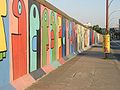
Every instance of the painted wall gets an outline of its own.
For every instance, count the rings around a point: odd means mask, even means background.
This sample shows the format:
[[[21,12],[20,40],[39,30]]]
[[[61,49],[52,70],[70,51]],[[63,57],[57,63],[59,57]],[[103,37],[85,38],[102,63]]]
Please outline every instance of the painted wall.
[[[38,69],[42,69],[45,73],[47,73],[53,70],[66,62],[66,57],[71,56],[77,52],[82,52],[87,47],[98,42],[99,38],[98,39],[98,34],[93,31],[89,31],[87,28],[80,25],[62,16],[61,14],[50,9],[48,7],[41,4],[36,1],[32,0],[3,0],[2,5],[0,5],[0,41],[3,43],[0,43],[0,88],[8,84],[9,83],[17,81],[26,75],[31,75],[31,78],[37,77],[38,73],[40,73]],[[30,74],[34,72],[34,76]]]
[[[42,50],[41,51],[41,55],[42,59],[41,57],[42,63],[42,67],[46,66],[49,62],[50,64],[50,30],[49,25],[50,21],[49,23],[49,17],[50,11],[46,6],[45,8],[42,4],[41,7],[41,41],[42,39],[41,46]]]
[[[40,69],[40,48],[41,50],[40,45],[40,30],[41,32],[40,27],[41,20],[40,22],[41,19],[40,16],[41,15],[40,12],[40,7],[39,3],[34,1],[35,0],[31,0],[30,2],[29,0],[29,16],[28,14],[29,20],[29,33],[28,31],[29,37],[29,59],[30,65],[29,63],[30,66],[29,71],[31,72],[37,70],[39,67]]]
[[[58,43],[57,50],[57,59],[63,58],[62,57],[62,16],[59,14],[57,14],[57,40],[58,38],[57,43]]]
[[[3,86],[8,84],[10,80],[10,53],[9,49],[10,51],[9,46],[9,42],[10,44],[9,39],[9,14],[8,10],[9,6],[7,5],[9,5],[9,1],[7,0],[3,0],[1,5],[0,6],[0,88],[3,87]]]
[[[66,20],[63,16],[62,18],[62,57],[65,57],[66,55]]]

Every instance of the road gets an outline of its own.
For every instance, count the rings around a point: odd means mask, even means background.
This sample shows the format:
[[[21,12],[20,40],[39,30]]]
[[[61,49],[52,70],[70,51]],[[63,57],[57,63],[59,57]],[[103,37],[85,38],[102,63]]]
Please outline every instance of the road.
[[[112,52],[119,62],[120,60],[120,40],[118,41],[119,40],[115,41],[111,41],[111,48],[113,52]]]

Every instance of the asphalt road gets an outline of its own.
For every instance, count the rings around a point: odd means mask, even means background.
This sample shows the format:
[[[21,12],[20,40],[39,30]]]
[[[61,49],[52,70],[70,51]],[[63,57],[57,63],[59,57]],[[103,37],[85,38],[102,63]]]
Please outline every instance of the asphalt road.
[[[119,40],[115,41],[111,41],[111,48],[113,52],[112,52],[115,57],[116,57],[119,62],[120,60],[120,40],[118,41]]]

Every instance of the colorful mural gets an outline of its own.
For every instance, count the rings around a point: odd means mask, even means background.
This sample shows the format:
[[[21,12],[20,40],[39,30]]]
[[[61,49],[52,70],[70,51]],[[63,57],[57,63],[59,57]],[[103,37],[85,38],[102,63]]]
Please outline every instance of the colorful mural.
[[[79,51],[80,53],[81,48],[81,44],[82,46],[81,41],[81,29],[80,25],[78,25],[77,30],[77,35],[78,33],[77,38],[77,51]]]
[[[13,78],[14,80],[26,74],[27,72],[27,51],[26,53],[27,49],[27,21],[26,10],[25,5],[23,0],[13,0],[12,7],[13,5],[13,11],[12,11],[14,16],[18,19],[18,27],[17,27],[14,29],[18,28],[18,32],[16,33],[12,33],[11,37],[12,39],[12,52],[13,68]]]
[[[39,2],[34,0],[2,0],[2,4],[0,6],[0,42],[1,40],[0,47],[0,90],[2,86],[3,87],[4,87],[10,83],[13,84],[9,86],[13,86],[17,89],[17,87],[23,85],[23,78],[26,79],[27,83],[33,82],[28,80],[33,80],[33,81],[37,79],[43,75],[53,70],[59,66],[65,63],[67,59],[73,56],[77,51],[81,52],[83,51],[91,45],[95,44],[99,42],[98,35],[97,33],[93,31],[89,31],[84,25],[79,25],[73,18],[69,19],[70,17],[66,16],[64,13],[54,10],[54,7],[51,6],[53,5],[43,4],[48,2],[41,2],[41,0]],[[5,89],[8,90],[12,90],[10,89]],[[43,72],[44,74],[40,73]]]
[[[30,1],[32,2],[29,2],[29,37],[30,43],[29,41],[30,50],[29,48],[30,52],[29,54],[30,62],[30,72],[37,70],[39,67],[40,69],[40,7],[38,3],[33,0]]]
[[[9,34],[10,36],[9,31],[9,16],[8,16],[9,14],[8,9],[9,5],[8,2],[10,1],[6,0],[2,0],[2,4],[0,6],[0,90],[2,86],[3,88],[5,85],[9,85],[10,77],[10,59],[9,55],[10,57],[9,53],[10,55],[9,50],[10,49],[9,46],[10,46],[9,43],[9,36],[10,38]]]
[[[56,21],[56,13],[55,12],[51,10],[50,15],[50,33],[51,37],[50,44],[50,59],[51,63],[55,61],[56,59],[56,34],[57,30]]]
[[[66,56],[70,55],[69,54],[69,22],[66,18],[66,48],[65,46],[66,50]]]
[[[49,54],[50,49],[49,45],[50,47],[49,40],[49,18],[48,9],[46,7],[42,6],[41,5],[41,10],[42,14],[41,12],[42,20],[41,24],[42,28],[42,31],[41,29],[42,35],[42,66],[43,66],[47,65],[47,61],[49,58],[48,59],[50,52]]]
[[[4,59],[5,57],[6,59],[6,53],[7,49],[6,44],[6,37],[4,28],[4,24],[3,21],[4,23],[3,18],[4,17],[7,15],[7,11],[6,0],[3,0],[2,5],[0,5],[0,41],[3,43],[0,43],[0,61]]]
[[[69,40],[70,45],[70,49],[69,47],[70,50],[69,50],[71,55],[73,52],[73,35],[72,37],[73,33],[72,22],[70,22],[69,25],[69,34],[70,42]]]
[[[90,37],[89,35],[90,44],[88,45],[92,45],[92,30],[90,30],[90,35],[89,33]]]
[[[66,20],[63,16],[62,18],[62,57],[65,57],[66,55]]]
[[[57,40],[58,38],[57,42],[58,40],[57,52],[58,56],[57,54],[57,59],[63,58],[62,57],[62,16],[58,14],[57,15],[57,24],[58,22],[57,27],[58,31],[57,29],[58,33],[57,31],[58,35],[57,33],[58,37]]]
[[[95,35],[93,30],[92,32],[92,44],[95,44],[95,40],[94,35]]]
[[[88,34],[88,30],[85,30],[84,37],[84,47],[87,47],[88,45],[88,38],[89,40]]]

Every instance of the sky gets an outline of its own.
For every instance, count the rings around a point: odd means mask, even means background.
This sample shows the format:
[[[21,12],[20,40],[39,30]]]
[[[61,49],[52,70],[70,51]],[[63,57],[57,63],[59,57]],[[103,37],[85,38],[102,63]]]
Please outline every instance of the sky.
[[[74,18],[80,22],[84,24],[89,23],[91,23],[93,25],[98,25],[103,28],[105,27],[105,21],[106,5],[105,7],[106,3],[106,0],[45,0],[49,2],[56,7],[64,12],[70,16]],[[109,21],[110,24],[108,25],[111,27],[116,27],[120,24],[118,24],[118,20],[120,17],[120,0],[113,0],[113,1],[109,8],[109,15],[110,13],[111,15]],[[114,11],[118,11],[116,12],[112,14],[111,13]],[[111,0],[109,0],[110,3]]]

